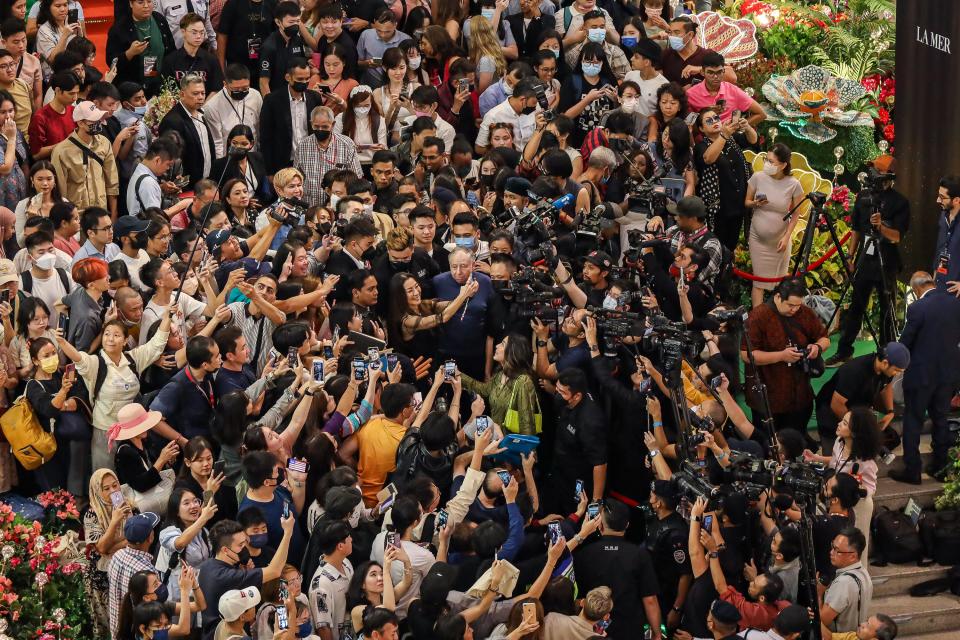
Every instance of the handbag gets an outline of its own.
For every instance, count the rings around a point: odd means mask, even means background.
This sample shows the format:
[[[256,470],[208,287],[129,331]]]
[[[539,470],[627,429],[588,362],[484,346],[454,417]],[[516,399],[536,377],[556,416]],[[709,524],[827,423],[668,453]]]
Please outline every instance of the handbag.
[[[92,435],[92,427],[90,417],[92,413],[83,399],[76,397],[74,399],[78,405],[78,411],[62,411],[60,418],[55,424],[55,432],[57,436],[64,440],[84,442],[89,442]]]
[[[141,513],[149,512],[156,513],[166,513],[167,502],[175,482],[175,471],[171,469],[163,469],[160,473],[161,479],[159,483],[145,492],[140,492],[125,484],[121,486],[121,491],[125,497],[134,504]]]
[[[504,419],[504,428],[513,433],[519,433],[520,423],[519,412],[513,408],[516,394],[516,388],[520,378],[517,378],[513,385],[510,403]],[[535,394],[534,395],[537,409],[534,415],[535,433],[539,435],[542,431],[542,414],[539,402],[539,397]]]
[[[35,470],[45,463],[52,459],[57,450],[57,443],[53,434],[44,430],[33,408],[27,399],[25,390],[23,395],[17,398],[9,409],[0,416],[0,427],[12,450],[13,454],[26,470]]]

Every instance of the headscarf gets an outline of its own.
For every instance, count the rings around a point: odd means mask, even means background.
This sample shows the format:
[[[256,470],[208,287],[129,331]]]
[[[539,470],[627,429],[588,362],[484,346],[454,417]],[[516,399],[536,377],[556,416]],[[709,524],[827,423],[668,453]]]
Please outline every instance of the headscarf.
[[[93,472],[89,484],[89,505],[97,517],[97,519],[104,531],[108,529],[112,514],[113,508],[112,503],[108,501],[104,501],[101,496],[101,488],[103,479],[109,475],[115,477],[119,481],[114,471],[108,468],[101,468]],[[117,531],[122,532],[123,529],[122,524]],[[134,506],[127,501],[132,508]]]

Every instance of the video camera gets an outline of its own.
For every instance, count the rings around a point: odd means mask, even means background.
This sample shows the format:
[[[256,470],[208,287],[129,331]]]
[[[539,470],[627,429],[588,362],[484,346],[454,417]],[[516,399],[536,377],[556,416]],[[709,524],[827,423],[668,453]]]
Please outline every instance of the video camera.
[[[707,511],[714,510],[720,507],[721,495],[720,489],[712,485],[700,475],[697,469],[688,461],[683,461],[680,469],[672,474],[672,481],[679,493],[691,503],[695,502],[699,498],[707,499]]]
[[[542,278],[538,271],[529,267],[522,267],[505,285],[498,288],[498,292],[506,299],[516,303],[517,317],[524,319],[537,319],[545,323],[557,323],[559,319],[559,308],[562,302],[563,291]]]
[[[797,493],[801,493],[813,498],[820,494],[824,481],[832,475],[833,471],[821,463],[793,462],[780,463],[774,460],[763,460],[741,452],[731,455],[728,473],[731,481],[741,486],[747,494],[756,497],[760,493],[776,484],[786,487]]]
[[[659,181],[673,170],[672,160],[668,159],[659,166],[650,178],[646,178],[641,175],[639,178],[631,177],[624,182],[627,193],[628,211],[652,214],[665,210],[667,203],[667,195]]]
[[[650,316],[651,328],[643,336],[642,348],[644,352],[657,354],[663,371],[671,379],[679,380],[680,367],[683,359],[694,360],[698,357],[704,346],[704,339],[701,333],[689,330],[683,322],[671,322],[665,315]]]
[[[301,225],[303,219],[310,204],[295,198],[281,198],[275,206],[270,210],[270,216],[282,224],[294,227]]]
[[[624,337],[642,335],[644,328],[642,314],[587,306],[587,310],[591,312],[596,322],[598,331],[602,337],[604,347],[602,352],[606,356],[617,356],[617,346],[622,343]]]

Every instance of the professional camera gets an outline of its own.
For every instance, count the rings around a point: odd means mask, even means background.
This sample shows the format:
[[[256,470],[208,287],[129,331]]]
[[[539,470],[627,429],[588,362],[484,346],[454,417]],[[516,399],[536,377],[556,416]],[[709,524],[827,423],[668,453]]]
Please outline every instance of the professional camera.
[[[603,355],[613,357],[617,355],[617,348],[622,342],[625,337],[642,335],[643,329],[643,315],[624,311],[597,308],[592,306],[588,308],[596,321],[598,331],[602,337],[603,345]]]
[[[518,317],[524,319],[538,319],[544,323],[558,323],[558,310],[562,300],[563,291],[553,287],[548,283],[542,280],[538,272],[534,269],[528,267],[522,269],[513,275],[507,288],[501,289],[501,293],[509,294],[516,305]]]
[[[672,322],[665,316],[659,315],[650,317],[652,326],[643,338],[643,352],[657,354],[663,370],[669,378],[674,379],[678,381],[682,359],[694,360],[698,357],[704,345],[704,340],[701,333],[688,330],[683,322]]]
[[[307,209],[309,205],[303,201],[293,198],[282,198],[270,211],[270,216],[282,224],[294,227],[301,225]]]
[[[691,503],[702,497],[707,500],[707,511],[719,508],[721,494],[719,489],[700,476],[699,472],[693,467],[689,461],[684,461],[681,466],[680,470],[673,474],[672,479],[679,493]]]
[[[544,118],[547,123],[555,119],[556,115],[555,111],[549,107],[549,102],[546,93],[546,86],[542,83],[537,83],[534,88],[539,106],[541,107]]]
[[[602,204],[595,207],[591,210],[584,211],[576,228],[576,235],[581,238],[586,238],[592,240],[598,240],[600,235],[602,220],[605,212],[605,208]]]
[[[730,455],[729,478],[734,482],[768,488],[778,483],[795,491],[819,496],[824,481],[834,472],[821,463],[796,462],[794,461],[782,463],[772,460],[763,460],[741,452]]]

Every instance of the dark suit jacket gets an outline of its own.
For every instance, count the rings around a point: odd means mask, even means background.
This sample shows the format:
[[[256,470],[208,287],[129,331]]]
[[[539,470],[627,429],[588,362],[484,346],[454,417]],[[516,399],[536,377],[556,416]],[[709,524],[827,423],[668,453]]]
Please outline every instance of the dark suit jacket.
[[[910,349],[911,361],[904,375],[903,384],[904,389],[914,389],[933,384],[940,385],[956,385],[960,380],[960,316],[960,300],[942,289],[933,289],[908,307],[906,324],[899,341]]]
[[[272,175],[282,168],[291,166],[291,152],[293,143],[289,88],[282,88],[276,91],[272,91],[264,98],[261,110],[259,135],[261,142],[261,147],[265,162],[267,175]],[[306,98],[307,129],[303,134],[309,134],[311,112],[316,107],[322,105],[322,97],[318,92],[310,90],[305,92]]]
[[[516,42],[519,54],[522,57],[532,56],[536,51],[536,46],[540,36],[544,31],[553,29],[554,23],[552,17],[545,18],[542,15],[538,18],[531,20],[524,35],[523,23],[524,19],[522,13],[518,13],[507,17],[507,21]],[[549,24],[546,22],[549,18]]]
[[[190,189],[199,180],[210,177],[203,174],[203,156],[200,138],[193,120],[181,103],[177,103],[164,117],[159,124],[159,131],[161,135],[169,130],[176,130],[185,142],[182,156],[183,170],[190,178]],[[209,148],[214,161],[216,156],[216,147],[209,126],[205,125]]]
[[[351,294],[347,281],[347,276],[352,272],[357,270],[357,266],[350,255],[343,251],[331,253],[325,267],[325,273],[329,275],[339,275],[340,278],[333,292],[335,301],[349,302],[351,299]]]
[[[251,151],[247,157],[247,162],[257,180],[257,189],[251,194],[259,199],[261,203],[265,203],[264,196],[268,196],[272,192],[266,178],[265,161],[263,155],[258,152]],[[244,179],[237,162],[229,160],[228,156],[214,160],[211,170],[210,179],[222,185],[235,178]]]

